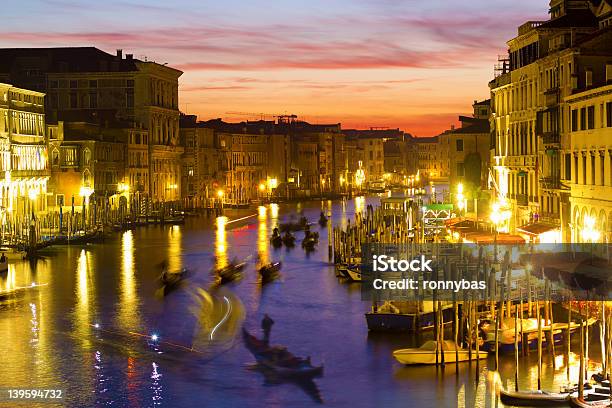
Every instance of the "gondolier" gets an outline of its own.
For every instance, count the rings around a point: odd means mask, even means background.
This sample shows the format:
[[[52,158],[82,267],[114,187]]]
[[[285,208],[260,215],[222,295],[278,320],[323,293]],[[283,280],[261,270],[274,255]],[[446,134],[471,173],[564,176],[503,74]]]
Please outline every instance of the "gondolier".
[[[269,340],[271,329],[274,323],[274,320],[270,318],[267,314],[265,314],[263,319],[262,320],[261,325],[264,335],[264,341],[269,344]]]

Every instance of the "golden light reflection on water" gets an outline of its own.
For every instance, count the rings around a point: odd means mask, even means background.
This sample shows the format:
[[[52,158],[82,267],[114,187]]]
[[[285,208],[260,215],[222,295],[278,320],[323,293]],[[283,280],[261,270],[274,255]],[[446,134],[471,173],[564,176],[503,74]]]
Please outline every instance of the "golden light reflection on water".
[[[271,203],[273,204],[270,204],[270,208],[271,220],[274,221],[278,220],[279,212],[279,205],[275,203]]]
[[[10,291],[16,288],[16,284],[15,275],[16,277],[15,265],[13,264],[9,264],[6,278],[5,282],[5,286],[2,290],[9,291]]]
[[[355,208],[355,213],[360,213],[364,211],[365,207],[365,197],[363,196],[357,196],[354,198]]]
[[[168,232],[168,267],[170,271],[178,271],[183,268],[182,253],[182,233],[180,225],[173,225]]]
[[[216,217],[215,247],[216,268],[222,268],[228,265],[227,246],[226,224],[228,220],[228,218],[224,216]]]
[[[258,225],[257,244],[259,259],[262,264],[269,263],[269,244],[268,235],[267,214],[266,207],[260,206],[258,209]]]
[[[118,305],[118,322],[121,327],[127,329],[134,329],[139,328],[140,324],[139,307],[139,301],[136,289],[134,253],[134,242],[133,231],[129,230],[124,232],[121,238],[121,254],[122,260],[121,264],[120,285],[120,297]]]
[[[95,302],[95,294],[93,282],[93,272],[91,269],[91,252],[82,249],[77,261],[76,280],[76,297],[77,301],[74,319],[75,319],[75,328],[84,346],[90,347],[91,343],[90,338],[92,330],[93,319],[94,315],[93,306]]]

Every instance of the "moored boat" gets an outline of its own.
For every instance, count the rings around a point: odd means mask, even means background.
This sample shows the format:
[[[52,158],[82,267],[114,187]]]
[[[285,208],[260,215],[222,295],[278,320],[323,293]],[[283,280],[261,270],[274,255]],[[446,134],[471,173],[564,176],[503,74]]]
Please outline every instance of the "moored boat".
[[[360,267],[359,265],[348,265],[345,270],[346,275],[345,277],[349,280],[353,282],[361,282],[362,280],[362,276],[361,272]]]
[[[442,353],[445,363],[450,363],[467,361],[471,359],[482,359],[487,358],[488,354],[486,351],[480,351],[464,349],[457,345],[451,341],[444,341],[440,343],[431,340],[424,343],[421,347],[417,348],[398,349],[393,352],[393,356],[399,363],[407,365],[413,365],[436,364],[436,361],[442,361]]]
[[[368,330],[373,331],[415,331],[432,329],[434,325],[434,317],[433,302],[429,301],[416,302],[406,301],[386,301],[382,305],[378,305],[370,312],[365,314]],[[453,309],[450,303],[443,302],[443,314],[445,324],[449,324],[453,318]]]
[[[570,399],[570,393],[557,393],[538,390],[514,391],[500,389],[500,398],[503,403],[507,405],[520,406],[527,406],[531,407],[536,406],[557,406],[566,404]]]
[[[568,399],[570,407],[577,408],[603,408],[612,406],[611,400],[609,395],[601,395],[600,399],[593,399],[593,394],[588,394],[582,399],[576,396],[572,396]]]

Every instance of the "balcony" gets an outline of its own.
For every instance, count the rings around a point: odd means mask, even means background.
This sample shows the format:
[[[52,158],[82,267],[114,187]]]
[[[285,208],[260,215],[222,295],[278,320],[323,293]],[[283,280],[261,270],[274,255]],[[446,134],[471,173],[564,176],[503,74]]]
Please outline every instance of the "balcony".
[[[562,183],[560,178],[559,176],[555,176],[553,177],[544,177],[540,178],[540,182],[541,186],[542,189],[551,190],[561,190],[568,189],[568,186]]]
[[[528,195],[526,194],[516,194],[516,199],[518,207],[519,206],[528,206]]]
[[[544,132],[542,136],[544,145],[545,144],[549,144],[547,145],[554,144],[559,144],[560,142],[560,135],[558,131],[552,131],[550,132]]]
[[[548,108],[557,106],[559,103],[559,97],[560,93],[558,87],[554,87],[549,89],[544,92],[545,100],[545,104]]]
[[[544,21],[529,21],[519,26],[518,31],[519,36],[525,34],[529,32],[533,29],[538,27],[544,23],[546,22]]]

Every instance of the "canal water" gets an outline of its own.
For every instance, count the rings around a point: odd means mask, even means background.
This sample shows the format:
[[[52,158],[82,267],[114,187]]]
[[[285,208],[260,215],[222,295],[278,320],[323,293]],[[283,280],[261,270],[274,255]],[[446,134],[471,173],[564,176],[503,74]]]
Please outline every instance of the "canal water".
[[[443,369],[431,367],[401,367],[390,355],[394,349],[423,342],[403,334],[368,333],[364,316],[370,305],[360,299],[359,285],[339,282],[328,260],[328,230],[314,227],[321,235],[317,251],[306,255],[298,242],[294,249],[274,249],[268,244],[271,228],[300,212],[315,222],[321,210],[331,211],[334,225],[343,224],[367,204],[376,204],[377,198],[357,198],[343,202],[312,202],[304,204],[272,205],[244,211],[228,210],[227,219],[191,218],[182,226],[151,226],[116,234],[100,244],[51,248],[39,260],[11,263],[8,273],[0,278],[0,387],[29,388],[58,388],[64,390],[63,407],[315,407],[448,407],[501,406],[495,395],[496,376],[488,371],[491,359],[475,364],[448,365]],[[309,383],[285,382],[255,368],[254,359],[241,341],[242,326],[261,337],[260,322],[265,312],[275,320],[270,342],[283,345],[298,356],[311,356],[314,365],[325,364],[324,376]],[[222,265],[234,258],[249,261],[242,282],[215,289],[210,272],[214,264]],[[173,271],[186,267],[192,272],[186,282],[175,290],[164,294],[157,279],[164,261]],[[262,288],[254,268],[258,259],[283,262],[282,279]],[[543,376],[545,389],[556,391],[565,381],[565,360],[557,356],[555,370],[546,352]],[[536,357],[534,353],[520,361],[520,387],[535,387],[537,374]],[[501,357],[501,383],[513,388],[514,370],[512,355]],[[576,356],[572,355],[572,379],[577,380]],[[37,406],[12,402],[0,406]]]

